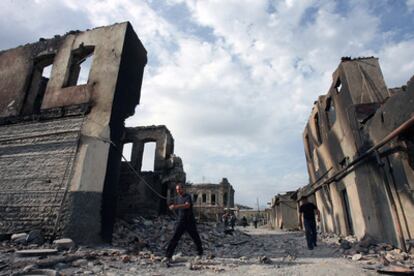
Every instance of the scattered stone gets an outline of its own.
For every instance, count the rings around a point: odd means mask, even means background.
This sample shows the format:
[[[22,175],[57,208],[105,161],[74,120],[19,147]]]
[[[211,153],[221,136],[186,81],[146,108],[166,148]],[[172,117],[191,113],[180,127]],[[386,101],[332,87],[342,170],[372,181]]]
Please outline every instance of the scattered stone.
[[[266,256],[263,256],[259,257],[259,262],[263,264],[270,264],[272,263],[271,259]]]
[[[362,254],[356,254],[352,256],[352,260],[354,261],[358,261],[362,259]]]
[[[13,234],[11,237],[11,241],[13,241],[15,243],[25,243],[28,235],[25,233],[16,233],[18,234]]]
[[[59,276],[61,275],[58,271],[49,269],[36,269],[27,272],[23,272],[16,275],[23,276],[29,275],[34,276],[44,276],[42,275],[49,276]]]
[[[63,239],[58,239],[53,241],[53,245],[55,245],[58,250],[68,250],[74,247],[75,245],[75,244],[72,239],[66,238],[61,238]]]
[[[339,240],[340,246],[341,248],[345,250],[350,249],[352,246],[350,242],[346,240],[342,239]]]
[[[122,254],[121,259],[123,263],[127,263],[130,262],[131,259],[130,258],[128,255],[123,255]]]
[[[58,253],[59,252],[55,249],[29,249],[27,250],[22,250],[16,251],[16,254],[21,257],[25,257],[42,256],[53,255]]]

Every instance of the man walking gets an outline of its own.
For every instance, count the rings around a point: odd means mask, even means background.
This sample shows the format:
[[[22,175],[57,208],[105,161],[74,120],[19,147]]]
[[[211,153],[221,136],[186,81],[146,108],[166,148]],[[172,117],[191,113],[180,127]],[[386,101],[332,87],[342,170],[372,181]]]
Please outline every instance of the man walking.
[[[312,203],[308,201],[306,197],[302,197],[302,204],[299,209],[300,214],[303,219],[307,244],[309,250],[313,250],[313,248],[317,246],[317,234],[316,230],[315,213],[315,211],[318,217],[318,223],[320,220],[320,213],[316,206]]]
[[[175,249],[181,237],[184,232],[188,232],[188,233],[194,242],[197,248],[198,256],[201,257],[203,253],[203,250],[201,240],[197,230],[195,219],[193,213],[193,205],[190,194],[185,193],[183,185],[179,182],[176,186],[176,191],[178,195],[176,199],[176,203],[169,206],[170,210],[178,210],[178,217],[176,225],[174,234],[169,243],[166,252],[166,261],[168,266],[175,251]]]

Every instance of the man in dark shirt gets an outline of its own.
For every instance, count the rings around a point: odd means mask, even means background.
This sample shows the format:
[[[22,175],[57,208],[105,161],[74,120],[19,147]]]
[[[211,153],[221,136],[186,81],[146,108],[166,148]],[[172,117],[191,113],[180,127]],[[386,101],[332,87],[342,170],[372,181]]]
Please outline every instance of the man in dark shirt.
[[[318,244],[316,243],[317,239],[316,226],[315,217],[315,211],[318,217],[318,221],[320,221],[320,213],[316,206],[312,203],[307,201],[306,197],[302,198],[302,204],[299,209],[300,214],[303,219],[306,237],[308,249],[311,250]]]
[[[176,203],[169,206],[170,210],[178,210],[178,216],[174,234],[168,245],[166,252],[166,260],[167,264],[169,263],[180,238],[186,230],[194,242],[197,248],[198,256],[202,257],[203,251],[201,240],[199,235],[197,231],[196,222],[193,213],[193,204],[190,195],[184,192],[183,184],[179,183],[176,186],[176,191],[178,195],[176,199]]]

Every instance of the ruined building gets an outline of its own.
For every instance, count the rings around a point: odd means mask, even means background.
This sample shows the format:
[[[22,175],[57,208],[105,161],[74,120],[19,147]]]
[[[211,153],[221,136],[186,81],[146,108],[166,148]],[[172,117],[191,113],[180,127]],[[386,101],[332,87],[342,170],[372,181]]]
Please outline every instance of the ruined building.
[[[266,211],[269,213],[268,220],[270,224],[273,229],[277,228],[280,229],[294,229],[298,227],[299,221],[297,205],[297,201],[291,197],[296,192],[285,192],[287,193],[277,195],[273,197],[269,210]]]
[[[186,184],[185,187],[187,193],[192,195],[194,212],[195,216],[201,219],[214,220],[219,220],[223,214],[225,209],[234,207],[234,190],[232,186],[228,181],[227,178],[223,178],[219,184],[203,183],[205,184]]]
[[[40,228],[47,236],[63,236],[70,237],[79,242],[96,242],[102,239],[110,240],[115,216],[130,212],[132,207],[148,210],[148,206],[143,205],[144,199],[156,206],[159,212],[161,203],[159,199],[152,201],[145,198],[150,194],[142,187],[144,180],[162,192],[162,183],[167,183],[175,178],[184,179],[181,160],[173,155],[173,146],[171,134],[165,127],[135,128],[124,128],[124,120],[133,114],[139,101],[144,67],[147,61],[146,51],[129,23],[121,23],[84,32],[74,32],[0,52],[0,233],[12,233]],[[134,143],[131,165],[140,173],[143,143],[150,140],[157,142],[157,150],[154,173],[141,173],[141,183],[132,183],[130,172],[126,170],[127,162],[122,162],[121,153],[125,143]],[[118,199],[118,195],[129,191],[135,194]],[[137,206],[127,205],[133,200]],[[90,63],[90,70],[85,64]]]
[[[145,127],[126,128],[125,135],[123,141],[124,145],[130,143],[132,144],[132,150],[129,165],[124,159],[122,163],[120,179],[119,183],[117,212],[119,217],[126,216],[144,215],[149,216],[167,212],[167,203],[170,202],[170,189],[174,190],[177,182],[185,183],[186,177],[181,158],[174,155],[174,140],[169,130],[164,126],[149,126]],[[142,162],[144,150],[144,144],[155,141],[154,171],[142,171]],[[136,171],[140,176],[137,180]]]
[[[301,192],[301,196],[315,195],[317,204],[322,216],[322,230],[345,235],[353,234],[360,238],[368,235],[378,241],[391,243],[404,249],[406,239],[411,239],[414,232],[414,139],[413,115],[414,109],[414,81],[410,80],[407,85],[397,89],[387,89],[377,58],[352,59],[344,58],[333,75],[333,82],[327,94],[319,97],[315,103],[303,135],[306,158],[311,186]]]

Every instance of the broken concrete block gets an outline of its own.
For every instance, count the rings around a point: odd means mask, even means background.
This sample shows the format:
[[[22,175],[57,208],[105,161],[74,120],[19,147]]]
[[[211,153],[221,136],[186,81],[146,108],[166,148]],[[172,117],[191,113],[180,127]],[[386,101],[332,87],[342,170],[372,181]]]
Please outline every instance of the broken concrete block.
[[[352,256],[352,260],[354,261],[358,261],[362,259],[362,254],[356,254]]]
[[[31,270],[27,272],[24,272],[17,275],[26,276],[30,275],[33,276],[44,276],[42,275],[49,276],[57,276],[61,275],[58,271],[49,269],[34,269],[36,270]]]
[[[26,239],[28,235],[25,233],[16,233],[18,234],[13,234],[11,237],[11,241],[15,242],[16,243],[25,243],[26,241]]]
[[[21,257],[25,257],[42,256],[53,255],[58,253],[59,252],[55,249],[30,249],[28,250],[24,250],[16,251],[16,254]]]
[[[71,239],[67,238],[63,238],[63,239],[54,240],[53,243],[57,248],[59,250],[67,250],[74,247],[75,245],[75,244]]]

